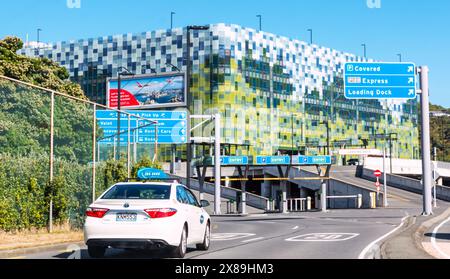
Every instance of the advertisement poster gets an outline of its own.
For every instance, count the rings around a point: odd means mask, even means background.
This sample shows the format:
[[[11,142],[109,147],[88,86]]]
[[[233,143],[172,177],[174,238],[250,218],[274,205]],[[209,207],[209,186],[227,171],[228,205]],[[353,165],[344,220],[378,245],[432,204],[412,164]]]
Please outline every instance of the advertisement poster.
[[[185,74],[181,73],[170,73],[172,74],[156,75],[151,75],[129,76],[121,78],[121,108],[147,109],[156,108],[185,106],[186,102],[186,83]],[[108,80],[107,95],[107,103],[110,108],[118,108],[118,80],[116,78]]]

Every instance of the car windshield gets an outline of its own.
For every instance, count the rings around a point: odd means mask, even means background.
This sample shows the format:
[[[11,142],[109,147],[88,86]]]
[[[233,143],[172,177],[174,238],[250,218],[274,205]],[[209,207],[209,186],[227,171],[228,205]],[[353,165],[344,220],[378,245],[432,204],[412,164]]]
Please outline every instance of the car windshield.
[[[148,200],[168,200],[170,197],[170,187],[172,186],[162,185],[133,184],[121,185],[120,184],[113,187],[103,195],[101,199],[107,199],[111,200],[120,199],[125,199]]]

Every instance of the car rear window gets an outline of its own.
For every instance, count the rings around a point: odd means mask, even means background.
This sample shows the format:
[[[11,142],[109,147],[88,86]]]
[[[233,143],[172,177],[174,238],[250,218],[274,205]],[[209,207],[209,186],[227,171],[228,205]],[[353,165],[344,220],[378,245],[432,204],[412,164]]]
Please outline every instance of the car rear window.
[[[128,185],[117,185],[113,187],[103,195],[101,199],[107,199],[111,200],[120,199],[125,199],[148,200],[168,200],[170,197],[170,186],[162,185],[134,185],[130,184]]]

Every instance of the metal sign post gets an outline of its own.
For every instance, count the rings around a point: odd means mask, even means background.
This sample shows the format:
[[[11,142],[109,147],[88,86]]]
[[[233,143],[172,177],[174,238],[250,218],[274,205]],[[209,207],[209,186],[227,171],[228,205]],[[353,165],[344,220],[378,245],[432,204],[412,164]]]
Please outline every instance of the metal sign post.
[[[421,139],[422,147],[422,159],[423,181],[423,215],[428,216],[433,214],[432,207],[432,188],[431,155],[430,133],[429,110],[429,78],[428,80],[429,69],[426,65],[419,68],[420,79],[421,93],[421,105],[422,135]]]
[[[221,213],[221,185],[220,181],[221,177],[220,148],[221,144],[221,115],[216,113],[215,118],[215,146],[214,150],[215,160],[215,172],[214,170],[215,178],[215,186],[214,207],[214,211],[216,215],[222,214]]]

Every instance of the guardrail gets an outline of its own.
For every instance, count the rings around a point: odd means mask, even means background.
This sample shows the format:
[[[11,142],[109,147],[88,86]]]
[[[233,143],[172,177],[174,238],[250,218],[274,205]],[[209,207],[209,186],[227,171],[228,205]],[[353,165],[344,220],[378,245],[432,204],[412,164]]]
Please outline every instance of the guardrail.
[[[291,212],[301,212],[309,210],[311,210],[311,197],[306,197],[308,198],[297,198],[289,199],[287,200],[288,206],[288,211]]]

